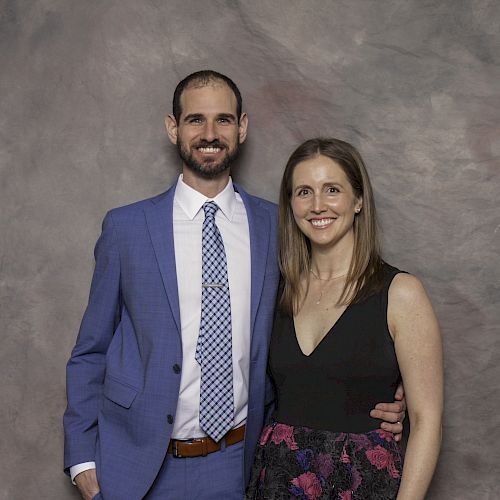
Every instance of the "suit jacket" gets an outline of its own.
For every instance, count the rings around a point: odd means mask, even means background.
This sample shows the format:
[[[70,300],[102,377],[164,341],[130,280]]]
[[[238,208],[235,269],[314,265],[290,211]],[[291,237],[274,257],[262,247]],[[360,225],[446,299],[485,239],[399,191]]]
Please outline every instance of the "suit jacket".
[[[104,219],[102,233],[95,247],[96,264],[87,308],[83,318],[77,341],[67,366],[67,409],[64,417],[65,439],[65,470],[78,463],[95,461],[101,490],[107,500],[140,499],[146,494],[163,462],[170,438],[176,411],[182,365],[182,342],[174,247],[172,214],[175,185],[166,192],[156,197],[110,211]],[[273,399],[266,373],[268,347],[279,275],[276,257],[276,205],[252,196],[235,185],[245,205],[249,224],[251,251],[251,345],[248,412],[244,459],[245,476],[248,480],[255,449],[265,416],[266,407]]]

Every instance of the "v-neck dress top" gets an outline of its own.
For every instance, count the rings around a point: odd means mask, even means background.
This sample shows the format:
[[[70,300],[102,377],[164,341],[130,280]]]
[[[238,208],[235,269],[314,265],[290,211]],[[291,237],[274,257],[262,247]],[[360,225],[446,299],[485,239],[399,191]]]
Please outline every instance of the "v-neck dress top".
[[[246,500],[281,500],[285,499],[336,500],[396,500],[401,479],[403,464],[400,448],[393,434],[379,428],[380,421],[370,417],[369,413],[376,403],[393,401],[395,389],[400,378],[393,342],[388,330],[387,319],[388,290],[394,276],[400,271],[386,264],[384,284],[381,290],[362,302],[348,307],[309,356],[304,355],[297,341],[293,318],[278,313],[275,319],[270,348],[270,369],[277,393],[277,405],[273,419],[262,431],[246,496]]]
[[[292,317],[278,313],[276,317],[270,347],[270,369],[277,393],[277,405],[274,415],[275,421],[317,429],[339,432],[362,433],[378,429],[380,421],[370,417],[369,412],[377,403],[393,401],[395,390],[400,379],[400,373],[392,339],[388,330],[387,317],[388,290],[393,278],[400,270],[385,264],[385,281],[382,290],[362,302],[349,306],[343,313],[310,355],[304,355],[298,343]]]

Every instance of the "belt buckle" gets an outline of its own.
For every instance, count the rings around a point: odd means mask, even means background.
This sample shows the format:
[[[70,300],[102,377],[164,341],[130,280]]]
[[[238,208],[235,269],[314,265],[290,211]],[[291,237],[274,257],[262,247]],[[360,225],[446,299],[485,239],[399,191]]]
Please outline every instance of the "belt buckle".
[[[177,444],[179,440],[173,440],[172,443],[172,456],[175,458],[184,458],[178,451],[178,449]]]

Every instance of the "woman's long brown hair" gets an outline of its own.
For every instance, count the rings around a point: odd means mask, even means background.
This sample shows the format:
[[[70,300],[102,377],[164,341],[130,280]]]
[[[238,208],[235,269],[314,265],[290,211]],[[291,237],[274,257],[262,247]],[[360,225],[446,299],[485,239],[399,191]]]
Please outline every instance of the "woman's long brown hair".
[[[338,302],[340,304],[349,305],[363,300],[381,288],[383,281],[383,262],[380,255],[376,215],[373,192],[366,168],[361,155],[351,144],[335,138],[314,138],[303,143],[293,152],[288,161],[281,181],[279,204],[279,262],[283,278],[283,284],[279,304],[280,309],[291,315],[298,313],[302,296],[300,282],[305,273],[308,280],[311,263],[310,241],[300,230],[295,222],[291,206],[294,168],[300,163],[320,155],[330,158],[341,167],[347,177],[355,195],[363,200],[361,213],[355,215],[354,224],[354,249],[345,284]]]

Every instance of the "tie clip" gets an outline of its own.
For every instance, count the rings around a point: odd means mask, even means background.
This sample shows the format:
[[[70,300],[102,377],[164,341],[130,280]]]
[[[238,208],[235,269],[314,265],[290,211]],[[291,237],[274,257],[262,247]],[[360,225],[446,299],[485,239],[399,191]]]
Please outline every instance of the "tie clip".
[[[218,284],[214,283],[212,284],[208,283],[204,283],[203,282],[202,287],[212,287],[221,288],[227,286],[224,284]]]

